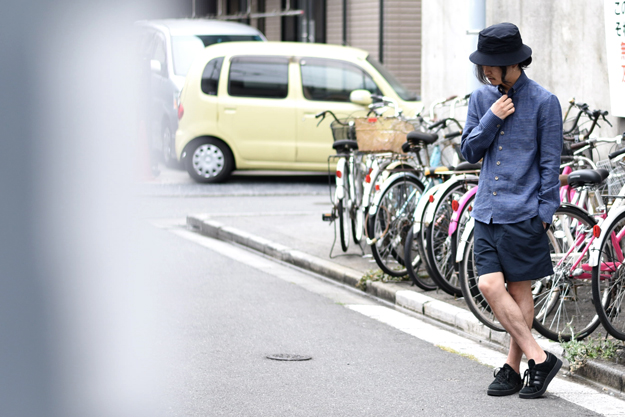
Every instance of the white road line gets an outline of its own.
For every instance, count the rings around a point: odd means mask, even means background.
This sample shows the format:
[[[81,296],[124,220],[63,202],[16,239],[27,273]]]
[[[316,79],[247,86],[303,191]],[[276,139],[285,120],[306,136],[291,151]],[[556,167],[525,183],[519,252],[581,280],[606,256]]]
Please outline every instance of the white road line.
[[[424,341],[474,359],[486,365],[494,367],[502,366],[506,359],[506,355],[436,326],[424,322],[417,318],[369,301],[365,298],[348,292],[332,284],[321,281],[287,266],[278,263],[245,249],[186,230],[173,228],[168,230],[175,234],[237,261],[248,265],[286,281],[294,283],[312,292],[334,299],[338,298],[351,310],[383,323]],[[606,416],[625,416],[625,401],[561,377],[556,377],[549,386],[548,393],[555,395],[581,407]],[[155,222],[155,226],[163,228],[164,224]],[[337,297],[337,292],[347,293]],[[350,304],[345,303],[348,299]]]

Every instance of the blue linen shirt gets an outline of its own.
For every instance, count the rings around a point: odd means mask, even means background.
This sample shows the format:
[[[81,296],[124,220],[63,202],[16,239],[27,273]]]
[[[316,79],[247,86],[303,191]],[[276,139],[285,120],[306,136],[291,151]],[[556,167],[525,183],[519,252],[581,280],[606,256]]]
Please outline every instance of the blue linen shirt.
[[[503,95],[498,88],[490,85],[484,86],[472,93],[469,103],[467,119],[462,137],[461,152],[468,162],[476,163],[483,158],[478,190],[472,214],[476,220],[485,223],[506,224],[521,222],[539,215],[543,222],[550,223],[560,203],[559,190],[559,169],[563,138],[561,108],[557,97],[530,79],[523,73],[508,92],[508,97],[512,98],[515,111],[503,120],[496,116],[490,109],[491,105]]]

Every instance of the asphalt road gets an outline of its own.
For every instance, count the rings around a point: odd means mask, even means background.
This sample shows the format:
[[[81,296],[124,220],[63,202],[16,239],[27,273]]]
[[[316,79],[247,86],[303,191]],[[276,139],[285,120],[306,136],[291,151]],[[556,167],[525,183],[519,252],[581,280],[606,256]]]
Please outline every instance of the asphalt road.
[[[451,415],[455,416],[526,415],[542,416],[600,415],[551,393],[538,400],[522,400],[517,397],[493,398],[484,393],[492,378],[493,366],[480,358],[471,341],[462,341],[475,355],[464,353],[450,341],[457,337],[434,330],[411,316],[399,313],[366,296],[236,247],[194,234],[183,227],[185,215],[190,213],[294,210],[288,200],[318,201],[320,207],[328,202],[326,181],[317,177],[289,178],[272,177],[246,178],[216,187],[181,182],[167,183],[167,179],[179,174],[174,172],[157,182],[141,185],[145,240],[151,244],[153,280],[158,316],[158,350],[165,375],[165,384],[160,407],[167,416],[276,416]],[[290,354],[311,356],[309,361],[285,362],[266,359],[271,354]]]

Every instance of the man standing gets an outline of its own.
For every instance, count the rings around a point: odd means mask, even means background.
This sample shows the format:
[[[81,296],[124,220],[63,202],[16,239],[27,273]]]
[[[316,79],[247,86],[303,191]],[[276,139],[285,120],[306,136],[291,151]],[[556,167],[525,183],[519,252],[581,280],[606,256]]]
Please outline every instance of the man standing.
[[[542,396],[562,365],[561,361],[552,354],[541,349],[531,333],[534,311],[531,281],[553,274],[546,231],[559,204],[559,169],[562,144],[562,120],[560,103],[555,96],[527,77],[524,70],[532,61],[530,48],[523,44],[518,28],[510,23],[500,23],[480,31],[477,50],[469,58],[476,66],[477,78],[486,85],[472,93],[461,148],[463,155],[471,164],[483,160],[478,190],[472,214],[475,220],[474,239],[475,264],[479,275],[479,287],[501,324],[512,337],[506,363],[495,373],[495,381],[488,387],[487,394],[499,396],[520,392],[520,398],[536,398]],[[523,353],[528,361],[524,387],[519,371]]]

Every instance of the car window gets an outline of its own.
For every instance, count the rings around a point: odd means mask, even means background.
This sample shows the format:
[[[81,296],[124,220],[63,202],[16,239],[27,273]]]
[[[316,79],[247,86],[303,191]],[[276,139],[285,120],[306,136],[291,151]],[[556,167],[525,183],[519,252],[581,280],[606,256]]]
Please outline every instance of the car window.
[[[229,77],[228,92],[230,96],[269,98],[286,98],[288,91],[288,58],[284,57],[246,56],[244,57],[233,57],[231,60]]]
[[[171,40],[172,44],[172,56],[175,75],[186,76],[194,60],[201,51],[206,47],[217,43],[241,41],[262,41],[261,37],[257,35],[190,35],[186,36],[172,36]]]
[[[364,89],[369,91],[373,94],[381,94],[379,89],[371,77],[361,68],[351,63],[339,60],[316,58],[304,58],[300,60],[302,80],[302,85],[304,97],[309,100],[320,101],[327,101],[350,102],[349,97],[352,90],[359,89]]]
[[[204,70],[202,75],[201,88],[204,93],[208,95],[217,95],[217,91],[218,87],[220,74],[224,57],[219,57],[211,60],[206,66]]]
[[[172,46],[172,57],[175,75],[185,76],[190,68],[193,61],[204,48],[203,42],[197,36],[174,36],[171,38]]]
[[[166,54],[165,39],[158,35],[154,39],[154,43],[155,45],[153,51],[152,59],[160,62],[164,71],[166,68]]]
[[[367,61],[378,70],[378,71],[387,81],[395,91],[403,100],[408,101],[417,101],[421,98],[415,93],[407,89],[398,79],[394,77],[392,73],[386,69],[383,65],[376,60],[370,56],[367,56]]]

